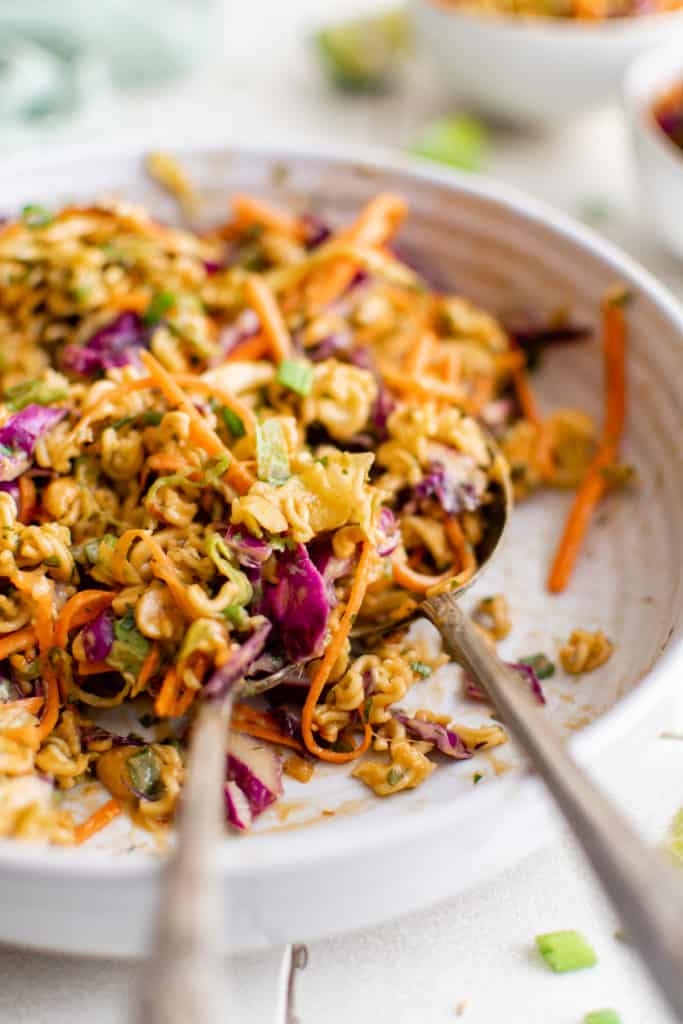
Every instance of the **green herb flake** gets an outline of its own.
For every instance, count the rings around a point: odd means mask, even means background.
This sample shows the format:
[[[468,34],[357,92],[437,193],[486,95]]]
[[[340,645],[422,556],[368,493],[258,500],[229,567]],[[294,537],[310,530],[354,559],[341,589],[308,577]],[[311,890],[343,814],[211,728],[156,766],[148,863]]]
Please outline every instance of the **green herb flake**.
[[[470,115],[463,114],[454,116],[441,118],[427,125],[422,134],[410,148],[412,154],[437,162],[468,171],[480,171],[484,165],[488,146],[488,134],[482,121]]]
[[[373,706],[373,697],[369,695],[366,699],[363,706],[363,718],[364,722],[369,723],[372,712]]]
[[[342,753],[349,753],[353,751],[353,745],[346,739],[340,736],[331,747],[330,749],[335,752]]]
[[[221,413],[224,424],[235,440],[244,436],[246,432],[242,419],[231,409],[226,406],[221,406]]]
[[[272,417],[256,427],[256,441],[257,471],[259,479],[275,486],[281,486],[286,483],[290,476],[289,460],[282,426],[279,420]]]
[[[68,390],[67,386],[55,387],[50,387],[46,382],[38,380],[31,380],[20,383],[6,390],[4,400],[9,410],[15,412],[23,409],[30,404],[47,405],[63,400],[68,397]]]
[[[612,1009],[605,1009],[589,1012],[584,1019],[584,1024],[621,1024],[621,1019],[618,1013]]]
[[[529,666],[535,673],[538,679],[541,680],[548,678],[554,675],[556,669],[555,665],[544,653],[540,652],[519,659],[519,663]]]
[[[392,767],[387,776],[387,783],[391,786],[396,786],[404,778],[405,772],[400,768],[396,766]]]
[[[23,207],[21,214],[21,218],[24,224],[30,228],[38,228],[48,226],[53,220],[53,214],[46,208],[37,204],[30,204]]]
[[[127,770],[131,785],[137,795],[149,800],[157,800],[163,795],[164,788],[158,759],[150,747],[146,747],[127,758]]]
[[[313,367],[305,361],[293,359],[283,359],[279,364],[276,377],[279,384],[303,397],[310,393],[313,381]]]
[[[473,784],[478,784],[483,778],[483,774],[481,773],[474,773],[473,778]]]
[[[135,415],[126,415],[115,421],[110,426],[115,430],[119,430],[128,425],[134,422],[136,418]]]
[[[156,294],[151,301],[143,316],[143,322],[148,326],[154,326],[161,322],[169,311],[176,305],[176,296],[172,293],[167,291],[163,291]]]
[[[536,936],[536,944],[542,957],[551,969],[557,973],[563,973],[595,966],[598,962],[596,954],[585,938],[579,932],[572,930],[567,930],[554,933],[547,933]]]
[[[139,673],[150,648],[149,640],[142,635],[137,628],[133,609],[129,608],[123,617],[115,620],[113,626],[115,639],[106,660],[115,669],[123,673],[129,673],[136,677]]]
[[[146,426],[159,426],[161,423],[164,415],[161,411],[155,410],[148,410],[141,415],[142,423]]]
[[[412,661],[410,665],[411,670],[418,675],[424,678],[429,677],[432,673],[432,667],[421,661]]]

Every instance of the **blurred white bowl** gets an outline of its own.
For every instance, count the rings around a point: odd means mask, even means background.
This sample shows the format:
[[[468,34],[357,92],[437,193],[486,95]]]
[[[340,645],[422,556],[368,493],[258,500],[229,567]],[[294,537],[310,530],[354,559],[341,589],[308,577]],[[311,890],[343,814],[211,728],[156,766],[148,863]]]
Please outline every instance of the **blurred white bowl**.
[[[623,75],[631,62],[654,45],[667,43],[679,35],[683,40],[683,10],[599,23],[486,14],[438,6],[431,0],[413,0],[413,13],[418,34],[441,67],[446,80],[456,95],[483,112],[513,121],[533,123],[554,122],[597,106],[617,95]]]
[[[666,135],[658,125],[653,114],[653,103],[672,87],[683,80],[683,44],[673,48],[655,49],[635,62],[626,75],[624,86],[624,97],[627,113],[632,126],[643,213],[649,228],[669,250],[683,259],[683,153]]]

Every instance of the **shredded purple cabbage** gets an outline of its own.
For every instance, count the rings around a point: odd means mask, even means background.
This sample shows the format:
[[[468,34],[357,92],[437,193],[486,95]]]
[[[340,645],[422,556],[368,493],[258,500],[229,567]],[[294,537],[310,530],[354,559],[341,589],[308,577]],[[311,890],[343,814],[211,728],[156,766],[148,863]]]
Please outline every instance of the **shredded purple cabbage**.
[[[329,613],[329,600],[325,580],[310,557],[304,545],[298,544],[291,550],[286,550],[279,554],[277,562],[278,583],[264,585],[261,612],[277,625],[287,655],[294,663],[319,655],[323,648]]]
[[[305,227],[305,245],[308,250],[313,250],[325,242],[330,238],[332,232],[330,227],[322,218],[315,214],[307,213],[300,218]]]
[[[240,831],[247,831],[250,827],[253,820],[248,800],[246,796],[234,780],[228,780],[224,786],[224,798],[227,821]]]
[[[298,709],[295,710],[284,704],[279,704],[271,708],[270,713],[276,722],[282,735],[302,742],[301,725],[301,711]]]
[[[265,541],[250,534],[243,528],[237,528],[233,526],[229,526],[226,531],[224,537],[226,543],[233,552],[237,560],[242,567],[250,569],[260,569],[265,561],[272,555],[272,546]]]
[[[139,736],[132,734],[125,736],[110,731],[98,725],[91,724],[86,726],[81,725],[79,730],[80,734],[81,743],[86,746],[91,743],[98,743],[106,741],[110,741],[113,747],[124,746],[146,746],[146,741]]]
[[[443,464],[435,461],[431,463],[429,471],[415,487],[413,493],[416,500],[421,502],[431,498],[435,499],[449,516],[458,515],[465,511],[474,511],[480,506],[483,495],[479,492],[473,483],[467,480],[455,478],[453,474],[447,470]],[[460,456],[471,462],[468,456]]]
[[[540,704],[545,704],[546,700],[543,689],[534,669],[529,665],[522,663],[516,663],[506,662],[506,665],[517,672],[520,676],[528,685],[533,695]],[[483,701],[489,701],[488,697],[468,674],[465,678],[465,689],[466,695],[472,699]]]
[[[392,554],[400,542],[401,538],[400,529],[392,511],[384,506],[381,510],[379,520],[379,527],[385,538],[378,548],[378,554],[382,557],[387,557]]]
[[[467,748],[457,733],[441,724],[411,718],[403,713],[399,712],[392,717],[402,723],[411,737],[428,742],[434,743],[439,751],[447,756],[460,760],[472,758],[472,754]]]
[[[10,418],[0,430],[0,481],[13,481],[28,468],[36,444],[39,438],[46,433],[67,414],[65,409],[30,404]]]
[[[93,334],[83,347],[72,345],[65,346],[62,356],[62,364],[65,369],[84,376],[91,376],[102,371],[136,362],[139,350],[148,346],[150,332],[136,312],[124,311],[116,319]]]
[[[83,650],[89,662],[105,661],[110,652],[114,641],[114,618],[110,610],[106,609],[102,612],[84,628],[82,634]]]
[[[203,694],[206,699],[215,700],[223,698],[231,686],[246,675],[250,666],[262,652],[271,629],[271,622],[264,621],[257,627],[252,635],[235,651],[231,655],[223,665],[216,669],[203,688]]]
[[[251,767],[229,752],[227,760],[227,782],[235,782],[247,799],[253,817],[262,813],[277,799],[277,795],[267,786],[251,768]]]

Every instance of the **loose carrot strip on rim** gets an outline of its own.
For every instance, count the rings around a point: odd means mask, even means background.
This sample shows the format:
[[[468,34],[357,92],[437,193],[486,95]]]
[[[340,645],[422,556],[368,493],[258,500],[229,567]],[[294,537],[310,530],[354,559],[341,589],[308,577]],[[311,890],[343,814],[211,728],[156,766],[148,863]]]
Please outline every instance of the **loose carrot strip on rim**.
[[[76,827],[74,834],[76,845],[81,845],[112,822],[115,818],[121,814],[122,808],[120,803],[117,799],[113,798],[104,804],[81,824]]]
[[[55,625],[54,636],[54,643],[58,648],[65,649],[68,641],[68,636],[70,631],[86,624],[94,619],[103,611],[111,605],[116,595],[115,592],[92,589],[79,591],[67,601],[60,612]]]
[[[36,508],[36,489],[35,484],[32,479],[24,473],[19,479],[18,483],[20,500],[18,517],[19,521],[25,524],[29,523]]]
[[[264,200],[245,194],[237,194],[232,197],[231,203],[238,226],[242,229],[258,224],[298,241],[305,237],[305,226],[301,221]]]
[[[14,653],[17,653],[37,644],[37,635],[34,626],[28,626],[4,636],[0,640],[0,661],[4,660]]]
[[[247,301],[259,315],[263,331],[269,343],[274,361],[278,363],[292,355],[292,341],[288,330],[274,294],[268,284],[261,278],[255,275],[248,275],[245,285],[245,296]]]
[[[554,593],[560,593],[565,589],[571,577],[594,511],[606,489],[604,470],[616,457],[624,426],[626,401],[625,357],[626,335],[626,320],[622,304],[606,299],[603,305],[603,339],[606,385],[606,411],[602,439],[596,454],[573,501],[548,578],[548,589]]]
[[[313,717],[319,698],[352,627],[353,621],[361,606],[367,589],[373,551],[370,541],[364,541],[356,572],[350,591],[346,607],[336,632],[332,638],[313,676],[302,714],[302,734],[306,748],[322,760],[337,763],[343,763],[356,759],[369,748],[371,740],[371,731],[368,723],[364,722],[364,737],[360,745],[350,752],[336,752],[318,745],[313,733]]]
[[[206,423],[185,393],[151,353],[142,350],[140,356],[156,386],[160,389],[170,403],[180,408],[190,418],[190,437],[205,450],[209,456],[223,456],[229,460],[226,478],[239,494],[246,493],[254,482],[250,474],[237,462],[215,432]]]
[[[225,358],[225,362],[246,361],[254,361],[259,359],[268,354],[270,350],[268,340],[263,333],[259,333],[237,344],[228,354]]]

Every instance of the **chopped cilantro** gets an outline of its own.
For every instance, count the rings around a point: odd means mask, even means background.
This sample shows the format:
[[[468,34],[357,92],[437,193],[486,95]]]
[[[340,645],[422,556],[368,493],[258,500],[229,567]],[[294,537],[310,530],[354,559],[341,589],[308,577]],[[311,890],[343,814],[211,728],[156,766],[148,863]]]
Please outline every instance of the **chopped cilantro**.
[[[478,772],[473,774],[473,784],[476,784],[475,785],[481,781],[483,777],[483,774]]]

